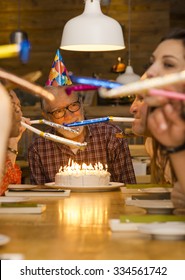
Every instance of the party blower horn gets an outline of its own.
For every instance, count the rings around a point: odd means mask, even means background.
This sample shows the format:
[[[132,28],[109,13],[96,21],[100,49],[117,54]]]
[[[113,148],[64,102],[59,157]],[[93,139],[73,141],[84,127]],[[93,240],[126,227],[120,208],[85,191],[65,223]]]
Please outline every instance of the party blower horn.
[[[78,142],[55,135],[54,135],[50,133],[41,131],[36,128],[33,127],[23,122],[21,122],[22,126],[23,126],[31,131],[48,140],[49,140],[63,144],[64,144],[71,147],[79,148],[83,150],[87,145],[87,143],[86,142],[82,143]]]
[[[49,92],[40,86],[37,85],[26,80],[8,72],[2,69],[0,69],[0,78],[7,80],[12,83],[16,85],[18,86],[16,87],[22,88],[27,91],[34,95],[35,95],[48,100],[48,101],[52,101],[54,100],[54,96]]]
[[[63,124],[67,127],[71,127],[84,126],[92,124],[106,122],[110,121],[117,122],[133,122],[134,120],[134,118],[124,117],[119,117],[107,116],[109,117],[104,117],[93,119],[89,119],[80,121],[67,124]]]
[[[31,72],[20,77],[27,81],[31,82],[35,82],[36,81],[42,76],[42,72],[38,70],[38,71]],[[7,82],[5,86],[7,90],[11,90],[15,88],[16,86],[16,85],[10,82]]]
[[[162,88],[166,86],[179,83],[183,83],[185,80],[185,70],[176,73],[172,73],[161,77],[154,77],[149,79],[141,80],[132,83],[108,90],[104,88],[103,87],[99,89],[99,93],[100,97],[105,98],[115,98],[124,97],[130,95],[134,95],[139,93],[142,92],[142,94],[146,93],[150,90],[156,88]]]
[[[30,49],[30,44],[28,40],[24,40],[18,44],[12,44],[4,45],[0,46],[0,58],[7,58],[16,56],[20,56],[19,57],[22,63],[27,63],[29,59]]]

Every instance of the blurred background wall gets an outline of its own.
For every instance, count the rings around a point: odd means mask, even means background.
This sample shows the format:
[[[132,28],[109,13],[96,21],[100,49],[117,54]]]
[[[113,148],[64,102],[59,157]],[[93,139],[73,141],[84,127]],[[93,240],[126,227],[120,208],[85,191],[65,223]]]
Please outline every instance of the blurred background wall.
[[[47,79],[49,71],[57,49],[60,44],[64,24],[70,19],[82,13],[84,8],[84,0],[56,0],[52,1],[46,0],[20,0],[20,27],[27,32],[31,43],[31,53],[29,62],[23,65],[18,58],[0,59],[0,67],[5,69],[18,75],[23,75],[38,70],[42,71],[42,77],[36,82],[43,86]],[[135,73],[141,75],[144,71],[150,55],[161,37],[168,31],[170,27],[185,26],[185,1],[179,0],[132,0],[131,15],[131,62]],[[100,78],[113,79],[117,78],[117,74],[112,72],[111,68],[117,61],[117,57],[122,57],[124,63],[127,64],[128,52],[128,0],[112,0],[108,6],[102,6],[102,11],[109,16],[117,20],[121,24],[123,29],[126,47],[123,51],[104,52],[92,53],[61,51],[66,67],[76,75],[92,76],[95,72]],[[18,0],[0,0],[0,45],[9,43],[10,33],[18,28]]]

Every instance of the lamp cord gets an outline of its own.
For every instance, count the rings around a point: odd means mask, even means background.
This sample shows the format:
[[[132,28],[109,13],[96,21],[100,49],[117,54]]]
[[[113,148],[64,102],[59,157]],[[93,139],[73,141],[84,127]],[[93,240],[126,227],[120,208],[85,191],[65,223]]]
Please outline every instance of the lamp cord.
[[[128,0],[128,64],[130,67],[131,63],[131,50],[130,45],[131,29],[131,0]]]
[[[18,0],[17,4],[18,6],[18,30],[20,30],[20,0]]]

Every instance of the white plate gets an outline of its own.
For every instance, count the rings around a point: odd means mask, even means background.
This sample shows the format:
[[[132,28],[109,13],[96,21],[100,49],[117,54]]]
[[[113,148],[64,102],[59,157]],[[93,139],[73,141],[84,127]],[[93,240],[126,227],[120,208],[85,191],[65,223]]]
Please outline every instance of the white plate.
[[[119,189],[120,187],[124,185],[124,183],[116,182],[110,182],[109,185],[105,186],[99,186],[89,187],[91,186],[83,187],[75,186],[71,187],[67,186],[59,186],[54,183],[56,182],[52,182],[48,183],[45,183],[45,186],[55,187],[59,187],[64,189],[68,189],[72,191],[73,192],[92,192],[103,191],[101,192],[107,191],[111,191]]]
[[[173,204],[172,204],[171,200],[137,200],[127,199],[126,201],[126,205],[130,205],[143,208],[147,210],[148,213],[153,214],[168,214],[172,212],[174,208]]]
[[[23,260],[24,259],[24,255],[23,254],[15,253],[4,253],[0,254],[0,260]]]
[[[10,237],[9,237],[5,235],[0,234],[0,245],[4,245],[8,243],[10,241]]]
[[[138,231],[145,234],[150,234],[153,239],[164,240],[183,240],[185,237],[185,222],[168,222],[164,223],[157,223],[145,224],[138,226]]]
[[[158,187],[160,188],[154,187],[156,188],[150,188],[140,189],[140,192],[149,193],[170,193],[172,190],[172,188],[164,188]]]
[[[11,196],[13,197],[0,196],[0,203],[10,203],[21,202],[29,200],[29,197],[15,197]]]
[[[125,223],[121,223],[119,219],[110,219],[109,221],[109,225],[112,231],[120,232],[121,231],[137,231],[138,229],[138,225],[142,225],[138,223],[130,223],[132,222]]]

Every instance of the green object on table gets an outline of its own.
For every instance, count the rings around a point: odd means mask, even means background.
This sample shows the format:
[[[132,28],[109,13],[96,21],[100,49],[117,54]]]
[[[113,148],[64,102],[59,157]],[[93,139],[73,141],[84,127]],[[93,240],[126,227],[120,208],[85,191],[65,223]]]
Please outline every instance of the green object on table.
[[[14,208],[29,207],[38,207],[38,204],[37,203],[23,202],[15,202],[3,203],[3,202],[0,204],[0,208],[9,208],[16,207]]]
[[[172,185],[170,184],[125,184],[124,187],[126,187],[128,189],[135,189],[150,188],[172,188]]]
[[[122,215],[120,218],[120,222],[123,223],[143,223],[160,222],[185,222],[185,215]]]

